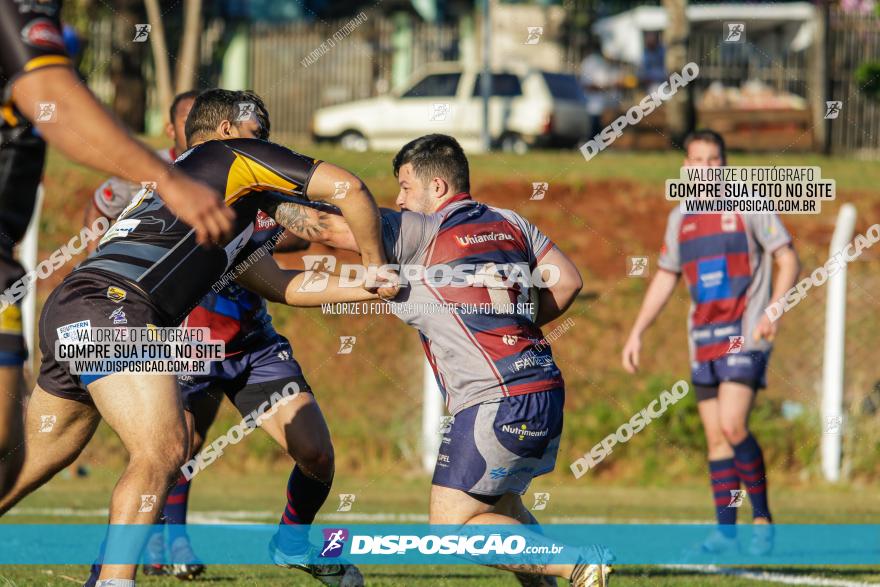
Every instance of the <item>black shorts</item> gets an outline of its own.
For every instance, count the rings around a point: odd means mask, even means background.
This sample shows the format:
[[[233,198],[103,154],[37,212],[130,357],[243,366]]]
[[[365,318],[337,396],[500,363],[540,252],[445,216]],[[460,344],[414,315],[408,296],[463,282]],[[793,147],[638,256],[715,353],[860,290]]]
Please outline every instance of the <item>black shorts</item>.
[[[0,305],[0,367],[16,366],[21,367],[28,355],[27,348],[23,334],[21,304],[20,299],[4,308]],[[18,262],[12,258],[11,251],[0,249],[0,292],[5,291],[10,288],[24,276],[25,272]]]
[[[272,394],[288,395],[297,391],[312,392],[295,357],[288,340],[273,331],[269,335],[221,361],[212,362],[210,372],[205,375],[189,375],[177,376],[184,408],[191,412],[193,403],[200,397],[221,390],[244,416],[254,411],[266,402],[272,402]],[[291,384],[295,384],[285,393],[285,388]]]
[[[0,292],[6,291],[24,276],[25,272],[13,256],[12,249],[24,235],[33,213],[38,186],[41,180],[45,157],[45,142],[27,129],[17,128],[0,133]],[[0,309],[0,366],[21,366],[28,356],[22,329],[20,299],[15,303]]]
[[[161,327],[176,326],[163,323],[162,319],[144,294],[118,280],[96,272],[82,271],[71,274],[54,290],[45,303],[40,319],[39,332],[42,360],[38,381],[39,386],[52,395],[85,403],[92,404],[86,385],[101,377],[100,375],[82,376],[71,374],[68,362],[55,360],[55,343],[64,332],[81,328],[124,326],[131,328],[145,327],[149,324]]]

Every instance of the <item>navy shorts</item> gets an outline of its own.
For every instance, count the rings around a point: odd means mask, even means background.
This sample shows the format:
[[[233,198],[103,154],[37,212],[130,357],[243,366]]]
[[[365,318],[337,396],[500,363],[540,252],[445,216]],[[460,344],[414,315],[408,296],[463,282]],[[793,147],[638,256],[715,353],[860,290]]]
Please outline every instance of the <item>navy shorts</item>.
[[[736,382],[750,387],[756,392],[760,389],[766,387],[766,373],[770,351],[745,351],[738,353],[730,353],[710,361],[693,363],[692,368],[692,380],[696,390],[698,401],[717,397],[718,386],[723,382]]]
[[[292,382],[299,386],[299,391],[311,392],[287,339],[276,333],[272,333],[261,342],[250,345],[248,349],[211,364],[210,374],[204,375],[177,376],[185,409],[192,412],[191,405],[197,396],[211,392],[223,392],[243,415],[247,415],[270,398],[272,392],[281,392],[285,385]]]
[[[432,484],[485,496],[499,496],[509,493],[524,494],[534,477],[548,473],[554,469],[563,425],[564,388],[502,398],[474,405],[457,413],[443,436],[433,477]]]

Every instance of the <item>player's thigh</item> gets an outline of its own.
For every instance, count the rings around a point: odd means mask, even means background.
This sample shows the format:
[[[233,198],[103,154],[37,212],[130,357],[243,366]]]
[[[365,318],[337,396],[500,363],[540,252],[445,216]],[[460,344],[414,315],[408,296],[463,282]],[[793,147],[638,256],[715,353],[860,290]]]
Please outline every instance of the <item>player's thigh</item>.
[[[461,525],[478,515],[495,511],[497,504],[490,504],[479,500],[458,489],[436,485],[432,485],[430,498],[429,523],[435,524]]]
[[[88,390],[100,414],[118,435],[130,454],[144,454],[152,458],[173,463],[173,467],[178,467],[188,453],[188,441],[182,404],[175,375],[155,374],[145,375],[122,372],[111,374],[96,380],[88,385]]]
[[[726,381],[720,384],[718,397],[719,407],[719,414],[722,430],[729,431],[744,430],[747,426],[748,419],[754,402],[755,394],[753,387],[738,382]]]
[[[703,399],[698,399],[697,406],[706,439],[710,447],[719,444],[726,444],[722,430],[721,425],[719,402],[717,395],[714,397]]]

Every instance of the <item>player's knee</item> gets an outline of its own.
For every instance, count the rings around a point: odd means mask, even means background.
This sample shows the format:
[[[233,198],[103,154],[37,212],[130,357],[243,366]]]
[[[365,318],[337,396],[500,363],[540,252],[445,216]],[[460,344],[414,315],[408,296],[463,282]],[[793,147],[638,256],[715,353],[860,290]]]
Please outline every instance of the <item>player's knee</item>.
[[[748,433],[746,428],[741,422],[722,422],[721,428],[725,439],[728,444],[733,445],[738,444],[746,438]]]
[[[723,433],[720,433],[707,438],[707,448],[710,456],[719,454],[729,452],[730,446]]]
[[[295,454],[290,455],[296,460],[298,465],[306,471],[311,476],[322,479],[327,479],[333,476],[335,464],[334,450],[332,446],[329,442],[325,444],[317,443],[309,443],[303,446],[297,447]]]
[[[148,471],[151,476],[157,476],[171,480],[176,479],[180,473],[180,468],[187,458],[186,444],[168,444],[164,446],[148,449],[133,451],[130,458],[130,466],[136,470]]]

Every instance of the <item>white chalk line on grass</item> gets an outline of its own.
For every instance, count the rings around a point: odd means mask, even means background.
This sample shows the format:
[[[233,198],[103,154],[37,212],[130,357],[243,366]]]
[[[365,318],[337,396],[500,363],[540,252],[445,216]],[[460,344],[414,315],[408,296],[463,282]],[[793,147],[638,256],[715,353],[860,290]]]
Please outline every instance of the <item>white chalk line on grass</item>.
[[[875,582],[869,583],[803,575],[797,575],[765,571],[758,571],[720,567],[716,565],[658,565],[663,568],[692,571],[707,574],[732,576],[751,580],[792,585],[830,587],[875,587],[880,584]]]

